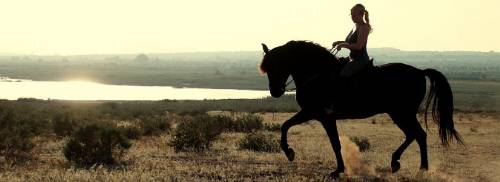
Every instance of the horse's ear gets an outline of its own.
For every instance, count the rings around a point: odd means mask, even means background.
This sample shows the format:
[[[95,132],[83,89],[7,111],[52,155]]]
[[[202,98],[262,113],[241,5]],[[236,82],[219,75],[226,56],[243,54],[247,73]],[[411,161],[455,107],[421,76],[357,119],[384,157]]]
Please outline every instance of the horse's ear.
[[[266,44],[262,43],[262,45],[264,53],[266,53],[266,55],[269,51],[269,49]]]

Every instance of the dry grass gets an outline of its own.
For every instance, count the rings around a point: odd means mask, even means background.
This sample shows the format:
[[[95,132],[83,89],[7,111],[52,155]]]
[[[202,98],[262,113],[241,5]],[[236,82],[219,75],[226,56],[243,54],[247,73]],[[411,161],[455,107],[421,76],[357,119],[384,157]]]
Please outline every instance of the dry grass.
[[[283,153],[262,153],[238,149],[238,141],[245,135],[241,133],[224,133],[214,145],[214,150],[202,154],[186,153],[176,153],[167,144],[171,137],[167,134],[142,138],[134,143],[124,159],[124,164],[111,169],[100,166],[87,170],[72,167],[63,157],[62,150],[65,141],[54,138],[37,138],[38,146],[34,149],[35,159],[24,164],[7,164],[0,158],[0,181],[210,181],[214,180],[243,181],[330,181],[327,176],[335,167],[334,156],[328,139],[322,127],[318,122],[312,122],[292,128],[289,135],[289,144],[296,150],[296,160],[289,163]],[[418,147],[415,141],[404,153],[401,160],[402,169],[396,174],[390,174],[390,156],[403,140],[403,133],[383,114],[365,120],[349,121],[342,121],[338,123],[347,170],[339,181],[500,181],[500,133],[500,122],[497,115],[468,114],[458,113],[456,117],[457,127],[466,141],[467,149],[453,144],[449,150],[444,149],[439,142],[435,124],[429,124],[428,138],[430,170],[426,172],[418,171],[420,160]],[[355,145],[347,137],[362,136],[369,138],[371,146],[369,151],[360,153]],[[289,118],[291,113],[264,114],[265,123],[280,123]]]

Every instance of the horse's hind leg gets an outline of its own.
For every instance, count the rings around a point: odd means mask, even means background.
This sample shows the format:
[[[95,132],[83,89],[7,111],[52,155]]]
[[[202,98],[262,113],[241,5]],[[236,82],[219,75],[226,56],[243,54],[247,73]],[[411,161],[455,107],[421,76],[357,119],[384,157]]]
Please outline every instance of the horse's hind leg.
[[[420,169],[428,170],[428,164],[427,147],[427,143],[426,141],[427,135],[426,133],[418,122],[417,118],[415,117],[414,116],[412,123],[416,123],[414,125],[415,136],[420,149],[421,158],[421,162]]]
[[[428,168],[426,144],[426,134],[418,122],[417,118],[416,118],[415,114],[389,114],[394,121],[397,126],[403,131],[406,136],[405,140],[396,150],[392,155],[391,164],[392,172],[395,173],[400,169],[400,165],[399,161],[401,156],[408,146],[416,139],[420,147],[421,159],[421,168],[426,169]]]
[[[413,131],[412,132],[409,126],[411,126],[406,122],[410,121],[406,119],[409,117],[404,117],[404,115],[398,114],[390,114],[391,117],[396,125],[402,130],[406,137],[405,141],[393,152],[391,161],[391,165],[392,171],[393,173],[397,172],[400,168],[400,164],[399,161],[401,156],[408,146],[412,143],[415,138]]]

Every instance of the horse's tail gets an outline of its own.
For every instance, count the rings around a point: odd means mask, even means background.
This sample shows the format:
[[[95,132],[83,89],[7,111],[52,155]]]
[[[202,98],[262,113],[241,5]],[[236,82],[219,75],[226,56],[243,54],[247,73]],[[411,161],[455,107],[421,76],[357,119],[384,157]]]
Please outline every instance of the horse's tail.
[[[444,75],[440,72],[436,70],[432,69],[425,69],[423,71],[426,76],[429,77],[430,83],[430,88],[429,93],[427,97],[425,108],[424,119],[427,126],[427,120],[428,110],[432,103],[432,117],[434,121],[438,126],[439,130],[439,135],[443,146],[448,147],[449,141],[455,138],[458,143],[464,145],[463,140],[458,132],[454,129],[453,115],[453,111],[454,107],[453,102],[453,97],[451,88],[447,80]]]

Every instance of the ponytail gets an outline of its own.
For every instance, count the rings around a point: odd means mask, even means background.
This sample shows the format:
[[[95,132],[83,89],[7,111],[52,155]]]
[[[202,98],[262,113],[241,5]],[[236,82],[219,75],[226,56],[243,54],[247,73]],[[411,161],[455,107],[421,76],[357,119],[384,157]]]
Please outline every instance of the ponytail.
[[[364,10],[364,18],[370,29],[370,33],[372,31],[371,24],[370,26],[369,14],[367,10],[365,8]]]
[[[369,14],[367,10],[365,8],[364,13],[364,18],[367,24],[370,25]]]

